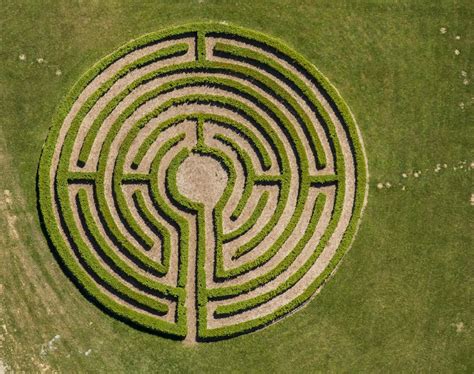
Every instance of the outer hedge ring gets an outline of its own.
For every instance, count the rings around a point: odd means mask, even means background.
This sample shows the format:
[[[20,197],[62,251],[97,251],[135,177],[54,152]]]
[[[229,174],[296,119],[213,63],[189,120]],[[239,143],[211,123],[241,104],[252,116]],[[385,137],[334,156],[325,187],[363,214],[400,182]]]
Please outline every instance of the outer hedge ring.
[[[309,299],[333,271],[348,248],[354,236],[365,204],[367,188],[367,167],[359,132],[350,111],[338,93],[323,75],[302,56],[290,49],[280,42],[263,34],[228,25],[204,23],[181,26],[146,35],[127,44],[103,59],[82,76],[62,102],[58,108],[43,149],[38,169],[38,204],[40,216],[47,236],[61,261],[75,283],[101,306],[113,315],[142,328],[181,338],[186,336],[186,317],[183,303],[184,289],[169,289],[156,284],[152,281],[134,276],[147,289],[178,300],[176,313],[177,317],[175,324],[158,321],[149,316],[134,312],[103,296],[97,285],[84,275],[84,271],[72,257],[71,244],[65,241],[61,232],[51,203],[53,199],[50,171],[58,135],[65,118],[81,93],[90,82],[113,62],[137,49],[173,35],[197,33],[196,40],[203,37],[204,33],[213,33],[225,35],[236,35],[256,41],[287,58],[291,55],[292,61],[307,73],[329,103],[343,125],[351,142],[352,153],[356,167],[355,183],[356,189],[352,215],[336,252],[324,270],[301,295],[269,315],[232,326],[210,329],[206,329],[205,295],[198,292],[198,327],[197,338],[207,340],[228,337],[262,327],[286,314]],[[227,297],[240,291],[238,287],[232,290],[210,292],[211,297]],[[318,110],[324,121],[332,122],[324,109],[319,106]],[[130,295],[138,298],[143,305],[155,304],[141,295]],[[322,236],[320,244],[322,248],[314,253],[316,257],[322,251],[329,238]],[[224,306],[217,314],[227,315],[236,312]],[[200,59],[206,58],[196,41],[197,55]],[[231,55],[235,52],[232,47],[226,50],[224,45],[221,53]],[[255,299],[251,305],[258,305],[265,302],[265,298]],[[240,303],[238,310],[244,310],[251,304]],[[169,53],[180,53],[180,47],[170,49]],[[167,310],[164,306],[158,303],[157,310]],[[250,284],[248,289],[255,289],[259,284]],[[198,267],[203,258],[198,256]],[[199,286],[204,280],[198,279]],[[325,161],[318,159],[320,164]],[[103,282],[109,282],[104,277]]]

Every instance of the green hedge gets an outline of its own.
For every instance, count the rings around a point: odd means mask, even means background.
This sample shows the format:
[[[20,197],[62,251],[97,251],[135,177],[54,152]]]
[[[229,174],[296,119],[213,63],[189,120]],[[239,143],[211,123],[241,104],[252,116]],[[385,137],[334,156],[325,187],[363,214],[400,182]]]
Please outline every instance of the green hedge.
[[[38,193],[40,213],[49,237],[61,259],[74,277],[74,281],[100,304],[116,316],[148,329],[182,338],[186,335],[187,317],[185,303],[187,279],[189,242],[189,224],[179,210],[196,214],[198,232],[196,276],[198,338],[206,340],[228,337],[259,328],[281,317],[308,300],[334,269],[348,247],[355,233],[362,210],[366,191],[366,169],[363,151],[351,113],[336,91],[314,67],[302,57],[279,42],[261,34],[219,24],[196,24],[171,29],[149,35],[131,42],[98,63],[81,78],[59,107],[43,150],[38,171]],[[286,60],[323,92],[341,120],[350,139],[356,166],[356,198],[351,219],[337,252],[321,275],[298,297],[269,315],[228,327],[207,329],[206,306],[209,300],[228,299],[255,289],[273,280],[293,263],[313,233],[326,203],[326,195],[317,195],[310,221],[302,237],[280,263],[268,273],[235,286],[206,290],[205,260],[206,246],[204,207],[181,196],[176,185],[176,174],[181,163],[192,153],[210,156],[219,161],[228,174],[228,184],[213,213],[216,240],[214,277],[218,282],[243,275],[267,263],[287,241],[299,222],[311,187],[326,184],[335,185],[336,197],[330,222],[314,253],[299,270],[274,290],[245,301],[219,306],[215,312],[216,319],[235,315],[263,304],[293,287],[309,270],[327,244],[338,223],[344,198],[344,162],[339,142],[330,117],[312,92],[300,78],[264,54],[219,42],[212,52],[216,55],[238,63],[206,61],[205,35],[242,41],[255,45]],[[266,148],[253,131],[257,131],[267,142],[277,159],[279,174],[257,173],[248,155],[232,138],[218,133],[214,138],[226,148],[233,150],[245,171],[246,180],[242,195],[230,218],[235,221],[245,208],[255,185],[279,185],[278,204],[270,219],[261,231],[235,252],[235,260],[254,250],[279,221],[289,197],[291,173],[297,173],[299,182],[297,205],[288,225],[270,247],[254,260],[232,269],[224,269],[222,247],[248,232],[258,220],[269,199],[269,192],[262,193],[250,217],[233,232],[223,233],[222,213],[235,185],[236,171],[229,157],[222,151],[207,146],[202,135],[207,122],[212,122],[230,129],[251,144],[263,171],[271,170],[271,159]],[[127,96],[141,86],[159,77],[170,77],[171,81],[162,84],[139,97],[121,113],[105,137],[96,172],[70,172],[69,165],[73,146],[81,123],[94,106],[120,78],[135,70],[154,62],[186,54],[189,48],[179,38],[195,35],[197,60],[157,69],[138,78],[127,86],[102,109],[87,134],[77,161],[79,167],[86,165],[95,139],[104,121]],[[291,171],[286,149],[264,117],[241,101],[214,95],[185,95],[168,100],[138,120],[126,136],[114,165],[112,190],[121,222],[140,245],[136,246],[118,227],[108,205],[104,183],[108,157],[115,136],[128,118],[149,101],[166,93],[190,86],[201,87],[212,86],[244,97],[270,116],[290,142],[299,167]],[[141,143],[131,165],[132,169],[138,169],[148,149],[154,145],[163,131],[186,120],[196,121],[198,144],[191,150],[180,144],[186,135],[180,134],[161,145],[147,174],[125,173],[125,156],[142,129],[154,118],[170,108],[191,103],[215,105],[234,111],[252,123],[252,129],[222,116],[202,112],[189,115],[178,115],[160,124]],[[50,180],[49,175],[58,136],[63,121],[84,88],[99,74],[116,61],[132,51],[146,47],[162,40],[176,40],[177,44],[157,51],[126,65],[104,83],[86,100],[73,120],[63,145],[54,184]],[[179,265],[177,287],[165,286],[158,279],[169,271],[171,247],[170,233],[148,208],[143,193],[136,191],[131,198],[142,220],[161,241],[163,251],[162,262],[153,261],[144,253],[154,246],[153,239],[148,236],[127,207],[122,188],[122,183],[145,184],[155,210],[179,232]],[[309,173],[309,161],[294,126],[301,126],[313,152],[317,169],[324,169],[328,162],[321,143],[308,116],[295,99],[271,79],[254,68],[262,69],[282,80],[301,97],[315,113],[328,137],[334,154],[335,175],[314,176]],[[97,227],[86,189],[80,189],[75,201],[82,226],[99,257],[112,268],[112,272],[105,270],[88,243],[84,242],[73,215],[68,189],[70,183],[91,185],[93,199],[106,233],[117,248],[111,248]],[[174,146],[180,149],[166,171],[166,190],[172,205],[168,205],[155,181],[163,158]],[[171,299],[177,304],[176,324],[152,316],[166,314],[167,306],[155,297]],[[254,84],[283,105],[297,120],[292,124],[272,101],[254,89]],[[142,270],[138,271],[119,256],[117,249]],[[173,75],[184,72],[192,76],[174,80]],[[52,204],[57,204],[61,213],[58,223]],[[118,296],[134,307],[127,306],[115,300]],[[215,73],[225,74],[230,78],[216,78]],[[241,79],[247,83],[241,83],[230,77]],[[205,73],[198,77],[191,73]]]

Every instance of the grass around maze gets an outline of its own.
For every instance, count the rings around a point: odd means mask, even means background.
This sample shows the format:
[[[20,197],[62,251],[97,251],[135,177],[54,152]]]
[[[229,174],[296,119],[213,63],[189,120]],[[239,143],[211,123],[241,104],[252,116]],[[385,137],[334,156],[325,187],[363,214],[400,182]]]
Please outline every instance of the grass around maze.
[[[0,336],[0,371],[55,372],[159,372],[330,372],[353,371],[376,372],[473,372],[473,262],[474,157],[472,67],[473,9],[468,1],[363,1],[352,4],[340,1],[260,1],[231,3],[203,0],[171,3],[113,1],[70,4],[63,2],[1,2],[0,79]],[[355,241],[334,274],[318,296],[301,310],[262,330],[221,341],[188,345],[135,329],[111,317],[89,302],[64,274],[43,235],[38,217],[36,175],[40,155],[58,105],[81,75],[102,58],[134,38],[172,26],[205,21],[225,22],[276,37],[316,66],[338,90],[358,123],[368,164],[369,184],[367,203]],[[86,222],[93,219],[87,208],[87,194],[84,188],[77,198]],[[238,55],[244,51],[218,44],[216,48],[222,56]],[[137,208],[147,208],[142,193],[132,195]],[[85,163],[93,138],[82,147],[79,159]],[[134,161],[138,168],[147,148],[154,142],[151,137]],[[181,55],[183,45],[166,49],[165,54]],[[236,147],[223,134],[214,141]],[[222,315],[235,313],[232,308],[217,308]],[[137,63],[146,66],[151,61],[144,59]],[[237,303],[237,311],[249,307]],[[149,58],[160,60],[160,53]]]

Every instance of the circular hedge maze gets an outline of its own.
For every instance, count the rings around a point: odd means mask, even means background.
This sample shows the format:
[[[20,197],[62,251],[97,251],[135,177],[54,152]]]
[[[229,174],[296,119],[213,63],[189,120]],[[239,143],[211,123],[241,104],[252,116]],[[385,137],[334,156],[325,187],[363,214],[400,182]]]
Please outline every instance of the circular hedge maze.
[[[62,266],[84,293],[97,304],[116,317],[137,327],[182,339],[203,341],[225,338],[261,328],[287,314],[311,298],[335,268],[353,238],[364,203],[366,191],[366,165],[357,128],[346,105],[324,77],[304,58],[275,40],[258,33],[219,24],[199,24],[170,29],[134,40],[99,62],[80,79],[60,107],[43,150],[38,173],[39,208],[44,228]]]

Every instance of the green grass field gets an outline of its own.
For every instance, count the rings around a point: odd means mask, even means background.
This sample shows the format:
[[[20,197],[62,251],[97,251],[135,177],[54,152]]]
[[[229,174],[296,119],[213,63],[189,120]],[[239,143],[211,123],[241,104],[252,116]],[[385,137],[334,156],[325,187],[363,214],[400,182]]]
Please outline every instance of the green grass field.
[[[212,0],[144,1],[0,1],[0,278],[0,372],[161,372],[474,372],[473,304],[474,192],[474,133],[472,129],[474,102],[472,63],[474,8],[469,0],[435,1],[422,0],[298,1],[285,0],[225,1]],[[370,175],[368,202],[356,239],[335,275],[316,298],[301,311],[265,329],[225,341],[189,346],[136,330],[112,318],[87,301],[64,274],[52,255],[40,227],[36,204],[36,171],[41,150],[57,105],[81,74],[101,58],[131,39],[168,26],[204,20],[224,21],[276,36],[312,61],[334,84],[353,112],[364,139]]]

